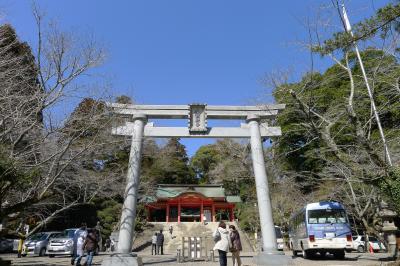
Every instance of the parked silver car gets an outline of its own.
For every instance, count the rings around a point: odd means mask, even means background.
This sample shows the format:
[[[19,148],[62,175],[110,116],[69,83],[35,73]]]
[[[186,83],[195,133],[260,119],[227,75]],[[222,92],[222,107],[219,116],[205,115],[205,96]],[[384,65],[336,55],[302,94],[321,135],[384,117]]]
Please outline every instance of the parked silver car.
[[[58,236],[62,234],[61,232],[40,232],[42,233],[37,233],[27,238],[24,244],[23,256],[30,255],[36,255],[43,256],[45,255],[47,246],[50,239]]]
[[[13,250],[14,246],[14,242],[18,243],[19,240],[18,240],[16,236],[11,235],[8,235],[0,237],[0,253],[6,253],[15,251]]]
[[[54,257],[56,255],[73,255],[74,244],[73,241],[74,234],[77,229],[78,228],[71,228],[73,229],[68,229],[64,230],[64,232],[56,237],[51,239],[50,240],[47,246],[47,250],[46,254],[50,257]]]

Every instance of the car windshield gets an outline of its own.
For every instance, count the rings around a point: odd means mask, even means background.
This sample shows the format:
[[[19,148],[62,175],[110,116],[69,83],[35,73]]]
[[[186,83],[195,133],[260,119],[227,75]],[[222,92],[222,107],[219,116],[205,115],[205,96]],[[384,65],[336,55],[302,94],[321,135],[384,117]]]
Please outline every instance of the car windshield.
[[[54,234],[50,237],[53,238],[60,238],[64,237],[64,234],[62,233],[58,233]]]
[[[37,241],[45,240],[48,234],[42,233],[37,233],[28,238],[28,240]]]
[[[345,211],[341,209],[323,209],[319,210],[309,210],[308,213],[308,223],[311,224],[333,224],[337,223],[342,224],[347,223],[347,220]]]
[[[282,233],[279,227],[275,227],[275,230],[276,238],[283,238],[282,235]]]

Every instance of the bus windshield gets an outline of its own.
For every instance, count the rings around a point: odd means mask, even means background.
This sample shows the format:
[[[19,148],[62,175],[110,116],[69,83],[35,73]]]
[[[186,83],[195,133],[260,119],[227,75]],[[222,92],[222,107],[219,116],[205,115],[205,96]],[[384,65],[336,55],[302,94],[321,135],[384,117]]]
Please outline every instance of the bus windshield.
[[[308,223],[311,224],[332,224],[337,223],[342,224],[347,223],[346,212],[342,209],[321,209],[319,210],[309,210],[308,213]]]

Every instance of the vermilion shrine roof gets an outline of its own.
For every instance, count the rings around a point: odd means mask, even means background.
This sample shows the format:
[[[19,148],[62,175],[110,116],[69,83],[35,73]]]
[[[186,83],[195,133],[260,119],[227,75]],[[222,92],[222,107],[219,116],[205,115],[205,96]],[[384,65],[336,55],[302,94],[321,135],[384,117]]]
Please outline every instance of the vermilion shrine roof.
[[[185,184],[159,184],[155,193],[155,197],[151,199],[147,199],[147,201],[156,201],[159,199],[170,199],[175,198],[187,193],[196,193],[201,195],[207,198],[218,199],[223,201],[235,203],[237,202],[241,202],[240,197],[235,195],[231,195],[227,196],[225,190],[221,184],[209,184],[205,185]]]

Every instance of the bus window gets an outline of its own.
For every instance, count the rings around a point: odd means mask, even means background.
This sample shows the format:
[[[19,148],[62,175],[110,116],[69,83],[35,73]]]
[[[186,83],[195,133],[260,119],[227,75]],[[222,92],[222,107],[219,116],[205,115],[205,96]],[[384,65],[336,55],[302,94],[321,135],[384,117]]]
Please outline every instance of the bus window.
[[[314,224],[318,223],[318,219],[316,218],[309,218],[309,222],[310,224]]]
[[[309,210],[308,213],[308,223],[313,224],[317,223],[320,224],[331,223],[329,224],[338,223],[346,223],[347,221],[345,211],[340,209],[323,209],[319,210]]]

